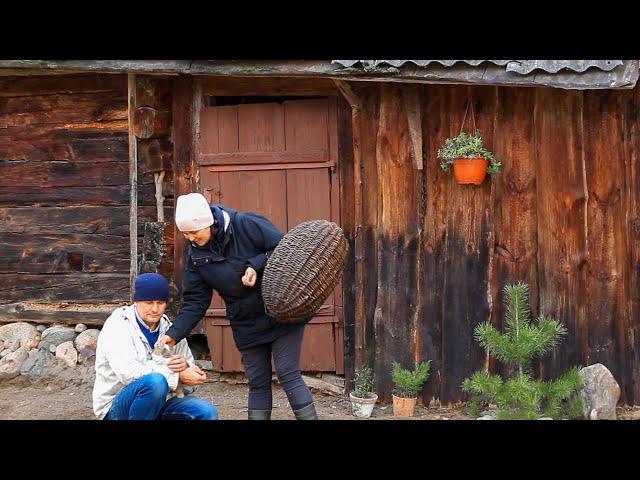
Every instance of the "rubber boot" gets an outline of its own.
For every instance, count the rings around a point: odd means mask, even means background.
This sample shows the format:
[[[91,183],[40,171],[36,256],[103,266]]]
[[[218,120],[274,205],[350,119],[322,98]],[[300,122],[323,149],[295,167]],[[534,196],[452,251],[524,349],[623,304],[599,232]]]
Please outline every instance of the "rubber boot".
[[[297,420],[318,420],[318,419],[314,403],[312,403],[302,408],[294,411],[293,412]]]
[[[271,418],[271,410],[248,410],[248,420],[270,420]]]

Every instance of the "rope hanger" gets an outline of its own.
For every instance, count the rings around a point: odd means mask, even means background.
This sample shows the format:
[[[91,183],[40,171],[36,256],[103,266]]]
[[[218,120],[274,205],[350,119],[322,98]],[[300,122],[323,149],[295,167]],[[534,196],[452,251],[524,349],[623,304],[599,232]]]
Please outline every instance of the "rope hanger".
[[[472,93],[471,86],[468,86],[467,91],[468,89],[468,94],[467,103],[460,131],[460,135],[462,133],[466,119],[467,114],[469,110],[469,107],[471,107],[471,112],[472,116],[471,116],[473,124],[473,135],[477,131],[475,120],[475,114],[472,97]]]

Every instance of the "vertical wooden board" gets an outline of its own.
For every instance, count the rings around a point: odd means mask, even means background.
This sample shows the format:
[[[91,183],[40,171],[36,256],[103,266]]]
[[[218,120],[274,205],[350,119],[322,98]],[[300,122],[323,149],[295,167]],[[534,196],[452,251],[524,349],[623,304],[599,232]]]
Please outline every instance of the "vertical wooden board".
[[[238,112],[238,106],[222,106],[220,107],[216,107],[218,110],[218,125],[219,131],[218,135],[219,139],[219,152],[224,153],[237,152],[239,148]]]
[[[216,371],[221,371],[223,367],[223,343],[222,332],[223,326],[215,325],[211,319],[206,319],[205,330],[212,363],[212,368]]]
[[[536,168],[537,186],[536,191],[538,218],[537,226],[538,257],[539,311],[560,321],[568,328],[568,334],[556,350],[541,359],[541,375],[545,378],[553,378],[567,370],[570,366],[583,363],[587,339],[587,323],[585,317],[585,299],[586,217],[585,203],[586,195],[582,151],[583,139],[580,119],[582,115],[582,92],[540,88],[536,90],[535,121]]]
[[[624,346],[624,350],[619,353],[624,360],[624,365],[626,372],[624,380],[620,385],[628,404],[640,404],[640,294],[640,226],[640,125],[638,121],[640,110],[640,84],[630,91],[622,91],[618,92],[621,98],[621,109],[624,126],[622,130],[623,146],[622,150],[625,156],[625,169],[624,174],[625,180],[624,197],[625,213],[624,222],[626,241],[626,259],[624,263],[625,290],[624,299],[626,310],[625,316],[626,326],[618,321],[616,334]]]
[[[341,375],[345,374],[345,366],[344,343],[344,315],[342,309],[338,307],[336,310],[337,314],[338,322],[333,324],[334,328],[335,342],[336,370],[336,374]]]
[[[311,323],[306,325],[302,344],[301,357],[301,371],[335,371],[336,366],[335,351],[335,343],[333,327],[333,323],[321,323],[315,324]]]
[[[219,172],[221,199],[222,203],[240,211],[250,211],[265,217],[277,226],[283,233],[287,231],[286,175],[284,170],[270,170],[266,171]]]
[[[288,230],[305,221],[322,219],[331,221],[330,191],[329,178],[330,170],[325,168],[317,169],[293,169],[286,171],[287,194],[286,199]],[[325,300],[324,305],[334,305],[334,292]]]
[[[304,221],[320,219],[331,220],[331,207],[330,203],[331,197],[329,178],[330,171],[326,168],[319,168],[317,169],[291,169],[286,172],[287,192],[287,214],[288,220],[287,229],[290,229]]]
[[[586,266],[585,325],[578,328],[588,328],[588,350],[584,353],[585,365],[599,363],[606,365],[615,377],[621,379],[627,377],[624,354],[625,338],[615,334],[625,329],[620,327],[627,324],[624,294],[625,288],[623,275],[627,252],[625,233],[627,227],[624,223],[625,155],[623,151],[621,110],[617,91],[585,91],[583,97],[584,157],[588,195],[587,210],[587,221],[588,231],[587,242],[588,262]]]
[[[423,403],[439,402],[441,382],[446,373],[442,367],[442,326],[444,313],[443,304],[444,270],[446,227],[446,216],[448,200],[449,181],[448,174],[441,169],[437,153],[452,130],[448,108],[451,91],[449,86],[441,85],[426,85],[424,91],[424,98],[422,111],[423,125],[423,138],[426,206],[423,222],[424,228],[424,249],[423,290],[420,294],[424,297],[422,312],[422,350],[426,359],[431,360],[431,375],[425,385],[423,399]]]
[[[171,86],[172,96],[172,120],[173,132],[172,136],[174,149],[173,156],[174,191],[174,203],[180,195],[196,191],[196,158],[200,148],[197,134],[200,130],[199,122],[201,105],[200,100],[201,96],[200,81],[196,78],[185,76],[181,76],[172,80]],[[174,263],[175,267],[174,280],[176,286],[181,292],[186,249],[186,243],[183,237],[176,231],[174,251]]]
[[[448,177],[447,218],[447,228],[445,246],[442,341],[442,368],[446,374],[441,380],[441,401],[448,403],[463,400],[462,382],[476,371],[486,368],[486,354],[480,347],[474,337],[474,330],[477,324],[489,320],[488,281],[490,266],[492,221],[491,210],[491,178],[486,179],[482,186],[458,185],[452,175]],[[475,106],[477,128],[482,129],[484,144],[490,151],[493,147],[493,127],[496,95],[494,87],[481,87],[469,89],[452,85],[449,108],[451,129],[450,134],[455,135],[459,133],[469,94]]]
[[[238,120],[239,150],[243,152],[277,152],[284,151],[285,147],[284,136],[284,111],[283,106],[275,103],[266,103],[262,104],[245,104],[237,106],[238,112]]]
[[[379,197],[377,152],[377,134],[379,126],[380,96],[380,87],[378,83],[354,89],[362,100],[363,105],[359,120],[361,129],[361,136],[359,143],[361,154],[361,177],[362,185],[354,185],[361,190],[362,200],[362,229],[356,234],[360,236],[361,251],[355,253],[362,261],[364,270],[363,283],[354,285],[356,295],[363,295],[364,317],[361,321],[357,320],[356,328],[360,330],[359,338],[363,339],[362,344],[356,344],[356,365],[376,365],[375,332],[374,319],[375,315],[378,284],[378,264],[377,231]],[[377,389],[380,376],[383,372],[375,372]]]
[[[285,145],[288,152],[302,152],[322,150],[328,150],[328,104],[327,99],[315,99],[311,100],[300,100],[284,102]]]
[[[419,171],[413,169],[410,139],[406,114],[403,103],[400,86],[383,84],[381,88],[379,125],[377,140],[377,160],[379,173],[380,214],[378,221],[378,251],[380,266],[378,273],[378,297],[376,306],[375,329],[376,352],[375,365],[380,384],[381,400],[389,399],[393,386],[391,375],[393,362],[398,362],[406,368],[413,368],[421,360],[419,319],[419,275],[421,224],[419,216],[420,188],[421,177]]]
[[[329,134],[329,157],[335,166],[330,169],[329,175],[331,196],[330,200],[331,206],[331,221],[342,227],[340,215],[341,210],[340,199],[340,180],[338,154],[338,122],[337,101],[335,96],[328,99],[328,108],[329,120],[328,124]],[[334,292],[336,305],[343,305],[342,279]]]
[[[348,241],[348,253],[344,276],[343,293],[343,306],[342,338],[335,348],[343,348],[345,381],[347,390],[351,388],[353,375],[355,367],[355,241],[355,195],[354,172],[354,158],[352,112],[350,106],[342,97],[337,97],[337,128],[339,132],[337,147],[337,152],[339,157],[338,170],[340,178],[340,188],[341,208],[340,213],[341,223]]]
[[[222,361],[223,371],[228,372],[239,372],[244,371],[243,365],[241,359],[241,354],[236,347],[234,341],[231,327],[226,325],[222,327]]]
[[[503,289],[506,284],[522,281],[530,286],[530,307],[533,315],[538,313],[537,254],[537,226],[535,148],[533,132],[533,114],[535,102],[535,89],[502,87],[498,89],[498,96],[494,142],[494,155],[502,164],[502,171],[493,180],[493,200],[495,247],[490,281],[492,302],[491,323],[501,332],[504,325],[504,306]],[[489,367],[490,371],[502,374],[507,373],[505,366],[492,358]]]
[[[219,107],[203,107],[201,113],[200,127],[201,145],[201,152],[204,154],[213,154],[219,152]]]

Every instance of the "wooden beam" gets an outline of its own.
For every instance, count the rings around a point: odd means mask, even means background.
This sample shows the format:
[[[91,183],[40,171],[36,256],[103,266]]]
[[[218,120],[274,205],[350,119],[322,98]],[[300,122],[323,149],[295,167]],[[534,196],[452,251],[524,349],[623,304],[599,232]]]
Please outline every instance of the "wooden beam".
[[[423,145],[421,121],[420,96],[419,86],[410,85],[405,85],[402,89],[402,94],[407,117],[412,147],[411,151],[413,167],[418,170],[423,170],[423,158],[422,149]]]
[[[364,292],[365,276],[364,271],[363,216],[363,204],[362,197],[363,193],[361,144],[362,136],[361,118],[362,102],[358,96],[347,82],[335,80],[336,86],[352,108],[352,125],[354,168],[354,199],[355,221],[354,243],[355,251],[355,282],[356,286],[355,303],[355,340],[356,345],[355,368],[358,369],[365,364],[366,354],[364,347],[365,343],[364,334],[365,323],[364,298]]]
[[[136,83],[135,74],[128,74],[128,108],[129,130],[129,163],[130,197],[130,293],[131,299],[133,298],[134,288],[138,270],[137,260],[138,254],[137,215],[137,142],[134,130],[134,121],[136,102]]]
[[[173,104],[173,142],[174,152],[173,156],[174,192],[174,202],[177,201],[178,196],[196,191],[197,186],[196,175],[196,160],[199,150],[199,143],[198,139],[201,102],[201,84],[199,79],[187,76],[181,76],[173,80],[172,96]],[[174,261],[174,283],[180,293],[182,289],[182,280],[186,250],[186,241],[176,229],[175,234]]]
[[[385,69],[369,70],[357,68],[347,68],[329,61],[257,61],[171,60],[155,61],[117,60],[0,60],[0,76],[33,75],[92,72],[115,73],[138,73],[164,75],[178,75],[182,74],[239,77],[266,78],[270,77],[325,78],[353,81],[417,83],[443,83],[518,86],[542,86],[566,89],[593,89],[634,88],[639,77],[639,64],[637,60],[626,60],[623,65],[609,72],[593,69],[582,72],[567,72],[549,73],[536,71],[523,75],[507,72],[504,66],[488,63],[482,66],[471,66],[461,62],[448,68],[434,62],[427,67],[421,67],[409,63],[396,70]]]

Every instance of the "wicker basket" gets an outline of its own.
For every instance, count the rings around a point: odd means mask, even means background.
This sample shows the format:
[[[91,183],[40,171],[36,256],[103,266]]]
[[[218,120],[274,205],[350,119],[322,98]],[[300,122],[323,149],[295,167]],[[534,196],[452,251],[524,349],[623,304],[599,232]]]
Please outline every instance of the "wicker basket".
[[[346,263],[347,245],[342,229],[334,223],[324,220],[315,220],[301,223],[293,228],[285,235],[269,258],[263,274],[262,292],[267,312],[282,323],[299,323],[310,319],[335,288],[341,277]]]

